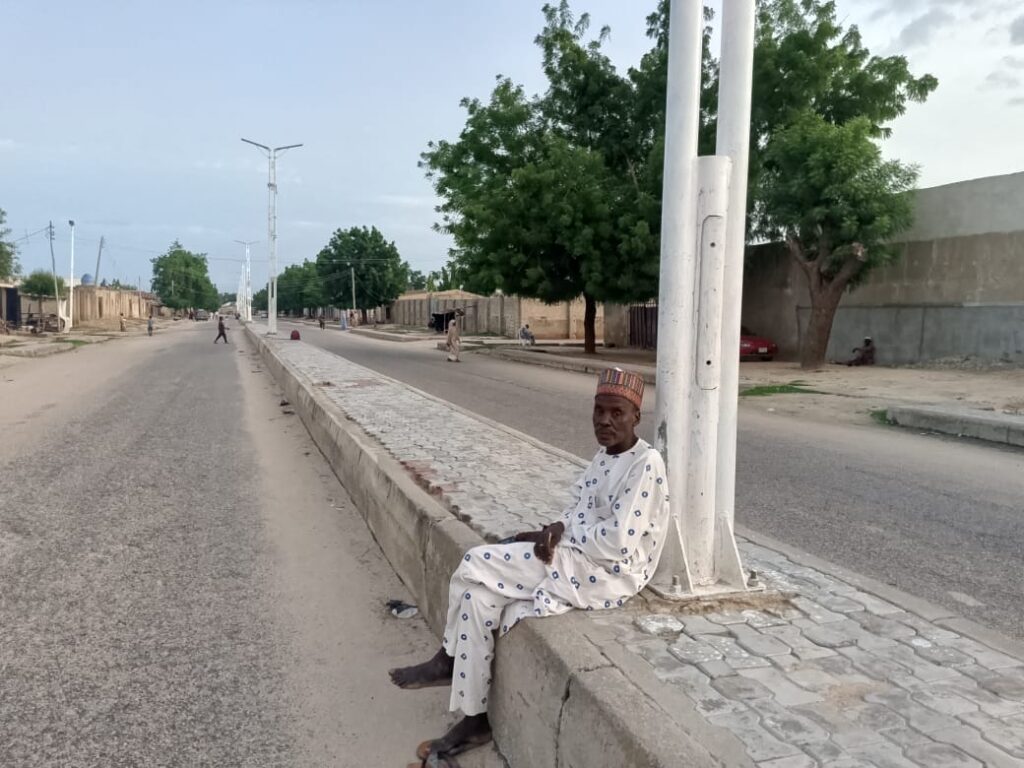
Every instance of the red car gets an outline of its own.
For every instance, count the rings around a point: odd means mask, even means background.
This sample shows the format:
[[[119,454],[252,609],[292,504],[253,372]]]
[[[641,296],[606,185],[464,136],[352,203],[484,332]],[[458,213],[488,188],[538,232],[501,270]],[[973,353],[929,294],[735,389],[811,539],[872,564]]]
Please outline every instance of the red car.
[[[777,353],[778,347],[776,343],[765,337],[759,336],[745,327],[741,327],[740,354],[740,359],[749,358],[758,358],[763,361],[771,361]]]

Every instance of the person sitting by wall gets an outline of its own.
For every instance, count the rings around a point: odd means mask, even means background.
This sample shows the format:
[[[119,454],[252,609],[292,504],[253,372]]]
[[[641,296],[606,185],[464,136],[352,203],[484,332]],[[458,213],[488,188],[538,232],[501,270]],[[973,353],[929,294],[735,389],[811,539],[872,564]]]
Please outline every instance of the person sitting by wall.
[[[847,366],[858,366],[875,365],[875,360],[876,348],[871,337],[865,337],[863,346],[852,349],[855,356],[846,363]]]
[[[525,346],[527,345],[535,345],[535,336],[530,329],[528,324],[524,324],[519,331],[519,337],[521,345]]]

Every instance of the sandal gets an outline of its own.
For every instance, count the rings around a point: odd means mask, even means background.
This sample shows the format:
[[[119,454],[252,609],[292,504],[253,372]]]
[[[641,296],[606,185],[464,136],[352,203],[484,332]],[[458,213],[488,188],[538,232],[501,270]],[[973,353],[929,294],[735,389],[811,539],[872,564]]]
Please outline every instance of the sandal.
[[[492,735],[489,731],[486,735],[475,736],[444,749],[443,739],[426,740],[417,746],[416,757],[423,761],[423,765],[429,765],[425,762],[433,756],[443,759],[448,759],[454,768],[458,764],[450,759],[454,756],[488,743],[493,739]],[[438,766],[445,766],[442,761]]]

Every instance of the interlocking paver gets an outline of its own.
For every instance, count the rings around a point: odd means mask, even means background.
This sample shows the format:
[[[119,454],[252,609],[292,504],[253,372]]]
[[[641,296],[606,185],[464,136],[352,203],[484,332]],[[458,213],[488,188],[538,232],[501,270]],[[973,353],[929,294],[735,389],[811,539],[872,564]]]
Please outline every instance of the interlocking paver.
[[[770,549],[741,539],[738,544],[745,562],[772,589],[793,597],[792,605],[699,614],[634,616],[628,610],[586,613],[610,639],[649,664],[660,684],[677,686],[694,704],[695,711],[710,723],[729,729],[745,745],[748,756],[761,768],[861,768],[928,768],[1024,765],[1024,660],[994,649]],[[482,421],[443,402],[334,355],[299,342],[270,341],[280,358],[401,463],[412,478],[484,537],[493,540],[549,522],[569,500],[569,489],[581,470],[579,464],[500,427]]]

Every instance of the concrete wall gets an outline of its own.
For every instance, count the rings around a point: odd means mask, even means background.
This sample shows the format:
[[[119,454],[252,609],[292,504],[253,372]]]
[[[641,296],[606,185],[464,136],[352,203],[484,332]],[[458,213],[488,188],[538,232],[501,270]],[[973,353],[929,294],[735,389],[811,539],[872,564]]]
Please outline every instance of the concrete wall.
[[[130,319],[139,319],[148,317],[155,305],[150,294],[140,294],[136,291],[127,291],[91,286],[76,286],[74,290],[74,325],[117,325],[121,314]],[[20,298],[23,317],[29,314],[58,314],[55,300],[51,297],[39,297],[22,294]],[[66,311],[67,300],[63,298],[61,312]]]
[[[900,238],[898,259],[890,266],[873,271],[861,286],[844,297],[836,315],[828,356],[833,359],[845,359],[867,334],[876,340],[880,363],[898,364],[964,356],[1024,363],[1024,216],[1024,172],[917,191],[914,227]],[[780,346],[780,357],[796,357],[810,304],[804,275],[781,246],[774,244],[751,247],[747,260],[744,284],[743,323],[751,329],[773,338]]]
[[[583,339],[585,307],[582,298],[572,302],[550,305],[537,300],[501,295],[485,297],[468,294],[453,296],[446,293],[422,294],[402,296],[391,305],[391,322],[401,325],[427,327],[431,313],[460,308],[466,312],[462,331],[466,334],[493,334],[515,338],[522,324],[529,324],[537,339]],[[597,339],[602,339],[604,331],[604,308],[599,304],[595,323]]]

